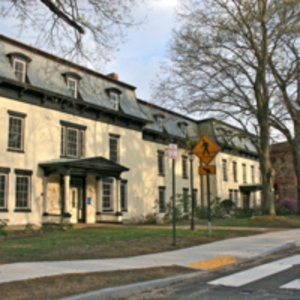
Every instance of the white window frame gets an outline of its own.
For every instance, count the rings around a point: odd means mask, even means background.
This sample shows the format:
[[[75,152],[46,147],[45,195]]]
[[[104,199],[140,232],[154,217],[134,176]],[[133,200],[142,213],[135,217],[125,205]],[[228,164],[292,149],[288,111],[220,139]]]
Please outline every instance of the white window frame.
[[[113,182],[109,181],[102,181],[102,211],[112,211],[113,209]],[[109,185],[110,187],[110,194],[108,195],[104,195],[104,185]],[[109,197],[109,207],[104,207],[104,197]]]
[[[188,179],[188,157],[186,156],[182,156],[182,178],[184,179]]]
[[[247,182],[247,167],[245,163],[243,163],[242,166],[242,174],[243,178],[242,176],[243,182],[245,185]]]
[[[9,115],[8,138],[8,149],[12,150],[16,150],[23,151],[24,149],[24,125],[25,117],[21,117],[13,115]],[[9,141],[10,127],[10,118],[17,119],[21,120],[21,136],[20,147],[13,147],[9,145]]]
[[[74,78],[68,77],[67,80],[67,86],[70,91],[71,91],[72,95],[73,98],[77,99],[78,95],[78,80]],[[74,82],[75,84],[75,89],[71,88],[70,83],[70,82]]]
[[[23,60],[16,58],[14,58],[13,61],[13,71],[17,79],[16,72],[16,63],[21,63],[24,67],[22,75],[22,79],[21,82],[24,83],[25,83],[26,69],[26,62]]]
[[[24,175],[16,174],[15,179],[15,209],[20,210],[26,210],[30,209],[31,205],[30,201],[31,197],[31,175]],[[28,178],[27,196],[27,206],[25,207],[21,207],[17,206],[17,178]]]
[[[235,161],[233,161],[233,180],[234,182],[238,182],[238,177],[237,162]]]
[[[85,150],[86,152],[85,146],[85,142],[86,138],[85,135],[86,133],[84,129],[80,129],[70,126],[61,125],[61,131],[60,136],[61,134],[60,150],[60,154],[62,157],[81,158],[85,157]],[[69,130],[73,130],[77,132],[77,138],[76,155],[72,155],[68,153],[68,132]]]
[[[157,164],[158,162],[158,176],[165,176],[165,152],[161,150],[158,150],[157,155],[157,160],[158,158]]]
[[[5,180],[4,187],[4,205],[2,206],[0,206],[0,209],[7,209],[7,202],[8,186],[8,173],[0,172],[0,176],[4,176]]]

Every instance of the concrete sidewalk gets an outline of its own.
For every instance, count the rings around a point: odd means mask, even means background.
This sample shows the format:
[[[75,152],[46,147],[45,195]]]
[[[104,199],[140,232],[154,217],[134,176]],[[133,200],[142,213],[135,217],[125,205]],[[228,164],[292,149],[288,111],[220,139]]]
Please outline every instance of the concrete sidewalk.
[[[232,256],[241,259],[249,259],[266,254],[289,245],[300,241],[300,229],[294,229],[285,231],[273,232],[246,237],[234,238],[184,249],[160,253],[124,258],[109,259],[66,261],[17,263],[0,265],[0,283],[54,275],[73,273],[108,271],[143,268],[172,265],[181,265],[185,266],[192,263],[221,256]]]

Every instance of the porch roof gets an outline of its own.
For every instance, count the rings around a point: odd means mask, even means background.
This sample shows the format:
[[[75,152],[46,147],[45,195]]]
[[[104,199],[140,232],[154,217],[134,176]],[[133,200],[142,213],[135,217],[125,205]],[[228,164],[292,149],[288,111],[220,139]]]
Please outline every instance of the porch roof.
[[[251,183],[247,184],[243,184],[239,185],[239,188],[241,192],[252,192],[260,190],[262,190],[262,184],[258,183]]]
[[[53,160],[48,162],[40,163],[39,166],[44,170],[45,176],[52,174],[75,175],[81,176],[85,176],[90,175],[102,178],[108,177],[112,177],[119,178],[122,172],[130,171],[129,169],[119,164],[113,162],[101,156],[86,158],[74,159],[63,159]]]

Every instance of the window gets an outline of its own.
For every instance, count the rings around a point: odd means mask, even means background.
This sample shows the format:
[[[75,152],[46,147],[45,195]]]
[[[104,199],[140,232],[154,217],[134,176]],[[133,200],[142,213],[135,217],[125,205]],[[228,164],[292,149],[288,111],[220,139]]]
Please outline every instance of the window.
[[[187,136],[187,130],[188,124],[185,122],[179,122],[178,125],[181,131],[184,136]]]
[[[239,193],[238,195],[239,191],[238,190],[234,190],[234,201],[237,207],[238,207],[239,201]]]
[[[228,180],[227,171],[227,160],[223,159],[222,160],[222,167],[223,177],[223,181],[227,181]]]
[[[10,171],[10,169],[8,168],[4,168],[0,167],[0,212],[2,209],[2,211],[7,209],[7,198],[8,180],[8,174]]]
[[[127,211],[127,206],[128,208],[127,201],[127,180],[122,180],[121,183],[121,189],[120,193],[121,199],[121,210],[123,211]]]
[[[159,188],[159,211],[160,213],[164,213],[165,211],[165,187],[161,186]]]
[[[182,156],[182,176],[184,179],[188,179],[188,171],[187,160],[187,156]]]
[[[233,162],[233,176],[234,182],[235,182],[239,181],[237,179],[237,162]]]
[[[110,92],[109,96],[114,110],[119,110],[119,94],[118,94],[114,92]]]
[[[85,134],[86,126],[79,125],[63,121],[61,121],[61,126],[62,124],[61,131],[61,156],[66,157],[74,158],[83,157],[85,156]]]
[[[26,62],[22,60],[14,58],[13,63],[13,70],[18,81],[25,83],[26,73]]]
[[[229,189],[229,199],[233,201],[233,199],[234,193],[232,189]]]
[[[188,212],[189,202],[189,189],[187,188],[183,188],[183,212],[186,213]]]
[[[23,151],[24,149],[24,123],[26,115],[26,114],[10,111],[8,111],[9,117],[9,125],[8,146],[8,150],[15,151]]]
[[[164,120],[165,116],[162,114],[156,114],[155,116],[154,114],[157,123],[160,128],[163,129],[164,127]]]
[[[78,80],[73,78],[69,78],[68,76],[67,80],[67,84],[68,88],[71,92],[73,98],[77,98],[78,94]]]
[[[253,164],[251,167],[251,175],[252,183],[256,182],[255,181],[255,171],[254,173],[255,170]]]
[[[110,160],[116,163],[119,163],[119,135],[110,134],[109,143],[109,154]]]
[[[112,204],[112,190],[113,180],[111,179],[103,179],[102,182],[102,199],[103,211],[110,211],[113,209]]]
[[[246,183],[247,182],[246,169],[246,164],[242,164],[243,176],[243,183]]]
[[[15,172],[16,176],[16,184],[15,188],[16,196],[15,195],[16,203],[16,210],[26,210],[30,209],[30,204],[31,184],[31,179],[32,171],[22,170],[17,170],[16,168]]]
[[[164,165],[165,155],[164,151],[160,151],[160,149],[157,153],[158,157],[158,175],[161,176],[165,176],[165,167]]]

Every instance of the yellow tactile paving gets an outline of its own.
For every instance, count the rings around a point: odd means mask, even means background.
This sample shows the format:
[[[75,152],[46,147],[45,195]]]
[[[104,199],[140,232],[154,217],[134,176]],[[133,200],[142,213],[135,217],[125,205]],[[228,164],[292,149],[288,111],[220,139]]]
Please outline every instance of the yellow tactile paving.
[[[224,256],[220,256],[222,257],[219,257],[207,260],[197,262],[190,264],[188,264],[188,266],[197,268],[206,269],[212,269],[220,267],[226,265],[234,263],[238,261],[238,259],[234,257]]]

